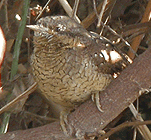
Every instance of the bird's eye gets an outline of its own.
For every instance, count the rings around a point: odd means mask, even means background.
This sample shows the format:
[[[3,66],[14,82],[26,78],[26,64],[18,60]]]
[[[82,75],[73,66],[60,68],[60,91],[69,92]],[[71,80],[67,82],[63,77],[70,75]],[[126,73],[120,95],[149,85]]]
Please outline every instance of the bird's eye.
[[[56,27],[55,30],[57,32],[61,31],[60,30],[60,27]]]

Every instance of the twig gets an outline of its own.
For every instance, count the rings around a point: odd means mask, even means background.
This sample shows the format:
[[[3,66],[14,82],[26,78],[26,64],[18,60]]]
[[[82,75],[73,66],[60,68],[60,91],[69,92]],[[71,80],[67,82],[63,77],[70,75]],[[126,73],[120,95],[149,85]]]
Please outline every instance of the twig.
[[[120,38],[127,46],[131,47],[131,45],[127,42],[129,41],[127,41],[120,35],[114,30],[109,26],[107,25],[105,25],[103,26],[110,30],[113,34]]]
[[[10,108],[21,100],[25,98],[23,97],[25,97],[32,93],[37,87],[37,83],[36,82],[25,91],[14,99],[8,103],[3,107],[0,109],[0,114],[2,114],[4,112],[9,110]]]
[[[136,128],[134,128],[133,140],[136,140],[137,132]]]
[[[51,1],[52,0],[48,0],[44,7],[43,7],[42,11],[40,11],[39,15],[36,17],[35,21],[39,18],[47,6]]]
[[[2,0],[0,4],[0,10],[2,6],[5,0]]]
[[[76,15],[79,3],[79,0],[75,0],[74,6],[72,12],[72,18],[74,18],[75,20],[76,16]]]
[[[88,28],[95,20],[98,15],[96,11],[101,11],[102,7],[102,2],[100,2],[100,3],[97,7],[97,9],[95,5],[96,5],[95,2],[95,0],[93,0],[94,11],[89,14],[82,22],[82,25],[86,28]],[[116,2],[116,0],[113,0],[109,1],[109,6],[111,7],[109,13],[110,14]]]
[[[140,125],[142,126],[137,126],[137,128],[141,134],[145,139],[146,140],[151,140],[151,133],[147,126],[145,125]],[[138,111],[137,111],[132,103],[131,104],[129,107],[131,111],[136,119],[142,122],[144,122],[144,121],[141,116],[142,115],[139,115]]]
[[[96,6],[96,4],[95,0],[93,0],[93,3],[94,11],[97,17],[99,17]]]
[[[108,2],[106,1],[108,0],[104,0],[102,7],[102,9],[99,15],[98,20],[97,27],[100,27],[101,24],[100,24],[102,20],[103,14],[105,10],[105,8]]]
[[[144,34],[137,36],[133,41],[131,47],[132,45],[132,50],[133,48],[134,52],[131,50],[128,51],[128,55],[132,60],[134,58],[137,51],[140,43],[142,39],[144,36]],[[146,22],[150,20],[149,17],[150,19],[149,15],[150,17],[151,7],[151,0],[149,0],[148,4],[144,13],[143,18],[142,17],[141,23]]]
[[[123,28],[121,32],[122,32],[122,36],[125,37],[135,33],[140,32],[144,33],[148,31],[149,30],[151,26],[151,22],[150,21],[148,22],[141,23],[129,25],[124,27]]]
[[[105,26],[104,25],[106,25],[109,19],[109,16],[108,16],[103,24],[103,27],[102,28],[100,32],[100,35],[102,35],[103,31]]]
[[[67,1],[68,0],[58,0],[66,12],[69,16],[70,17],[72,17],[72,11],[73,11],[71,7]],[[76,16],[75,15],[75,20],[79,23],[81,23],[80,19]]]
[[[82,25],[86,28],[87,28],[93,23],[96,18],[96,11],[93,11],[93,12],[86,17],[82,22]],[[102,2],[101,2],[96,9],[97,9],[97,11],[100,11],[102,7]]]
[[[134,126],[135,127],[140,125],[144,125],[151,124],[151,120],[147,121],[142,121],[144,122],[140,121],[130,122],[126,122],[121,124],[116,127],[113,128],[105,134],[98,139],[99,140],[104,140],[106,138],[119,131],[126,127],[129,127]]]

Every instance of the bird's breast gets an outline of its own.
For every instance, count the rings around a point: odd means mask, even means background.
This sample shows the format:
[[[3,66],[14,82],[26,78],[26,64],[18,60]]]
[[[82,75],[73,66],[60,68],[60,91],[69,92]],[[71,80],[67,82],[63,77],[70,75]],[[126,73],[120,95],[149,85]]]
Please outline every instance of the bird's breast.
[[[99,73],[96,71],[96,67],[92,62],[89,56],[87,55],[83,55],[80,53],[75,51],[71,51],[70,49],[63,52],[55,52],[49,53],[44,51],[38,52],[40,51],[35,51],[35,53],[33,53],[31,64],[33,71],[33,73],[38,84],[38,86],[44,96],[49,100],[51,100],[63,106],[71,107],[75,105],[85,101],[86,100],[90,97],[92,91],[99,90],[103,90],[108,84],[111,80],[111,76],[104,74]]]

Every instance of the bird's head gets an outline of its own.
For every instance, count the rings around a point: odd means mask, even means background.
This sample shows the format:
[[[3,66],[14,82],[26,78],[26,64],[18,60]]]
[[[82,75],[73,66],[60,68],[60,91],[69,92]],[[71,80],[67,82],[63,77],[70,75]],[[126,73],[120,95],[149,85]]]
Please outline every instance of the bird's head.
[[[62,48],[72,48],[74,49],[85,48],[86,46],[90,46],[92,42],[92,40],[91,36],[87,30],[85,29],[78,23],[69,17],[65,16],[48,16],[38,20],[36,25],[27,25],[27,27],[35,31],[36,32],[34,34],[36,38],[39,38],[41,45],[44,41],[45,45],[50,42],[51,46],[57,46],[61,49]]]

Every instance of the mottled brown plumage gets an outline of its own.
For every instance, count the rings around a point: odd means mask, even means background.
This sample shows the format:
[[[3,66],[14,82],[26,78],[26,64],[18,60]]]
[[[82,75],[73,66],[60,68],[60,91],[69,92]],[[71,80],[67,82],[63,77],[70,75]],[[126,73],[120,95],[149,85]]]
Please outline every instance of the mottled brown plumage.
[[[98,91],[104,90],[107,85],[111,82],[113,70],[113,65],[109,54],[112,49],[113,48],[105,46],[106,45],[102,43],[97,43],[96,39],[93,34],[90,33],[72,19],[68,17],[64,16],[53,16],[49,17],[41,18],[37,23],[37,25],[33,25],[27,26],[35,31],[34,36],[34,49],[31,61],[32,70],[36,81],[41,92],[47,99],[52,101],[66,108],[73,108],[78,105],[90,98],[92,93],[98,93]]]

